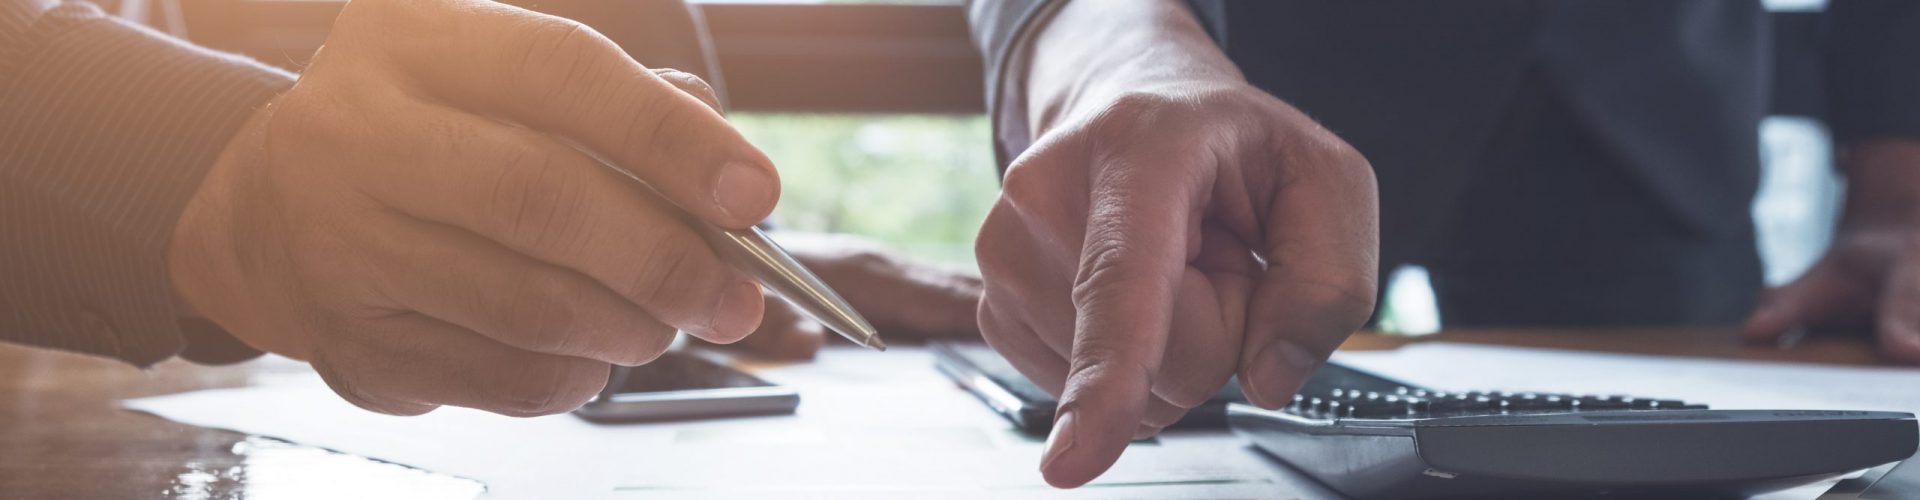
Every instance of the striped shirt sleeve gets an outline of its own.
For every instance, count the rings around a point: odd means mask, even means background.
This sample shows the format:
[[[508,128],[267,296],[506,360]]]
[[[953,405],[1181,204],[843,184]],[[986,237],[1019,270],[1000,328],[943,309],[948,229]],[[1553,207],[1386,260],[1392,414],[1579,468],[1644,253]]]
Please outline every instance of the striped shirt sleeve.
[[[165,253],[175,222],[209,166],[252,111],[292,84],[292,75],[240,57],[207,50],[107,16],[88,3],[41,0],[0,0],[0,340],[113,357],[143,366],[177,355],[209,362],[242,360],[254,353],[205,322],[181,321],[165,265]]]

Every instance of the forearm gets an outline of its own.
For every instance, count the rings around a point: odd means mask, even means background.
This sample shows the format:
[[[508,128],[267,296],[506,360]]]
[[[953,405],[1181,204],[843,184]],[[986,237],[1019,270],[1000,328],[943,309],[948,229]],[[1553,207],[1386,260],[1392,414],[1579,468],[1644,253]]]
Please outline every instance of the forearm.
[[[109,18],[90,5],[31,0],[0,0],[0,117],[0,187],[0,287],[0,339],[121,358],[141,365],[200,348],[187,339],[219,340],[202,329],[182,330],[164,263],[166,243],[182,209],[209,165],[251,110],[291,83],[291,75],[243,59],[212,52]],[[225,360],[220,353],[198,359]]]
[[[1016,49],[1010,73],[1024,76],[1019,83],[1026,99],[1023,114],[1035,139],[1078,110],[1095,109],[1121,94],[1176,82],[1188,83],[1212,80],[1245,81],[1240,72],[1214,43],[1186,5],[1178,0],[1104,0],[1071,2],[1031,29],[1036,30],[1030,43]]]

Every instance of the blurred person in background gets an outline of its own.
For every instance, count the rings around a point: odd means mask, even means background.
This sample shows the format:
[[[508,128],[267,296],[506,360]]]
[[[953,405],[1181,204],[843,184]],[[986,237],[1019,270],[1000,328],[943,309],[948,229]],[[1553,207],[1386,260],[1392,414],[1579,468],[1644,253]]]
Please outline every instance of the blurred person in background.
[[[1805,325],[1871,328],[1885,357],[1920,363],[1920,63],[1920,1],[1834,0],[1825,15],[1823,80],[1842,173],[1850,180],[1843,218],[1828,254],[1799,280],[1764,295],[1750,210],[1759,168],[1758,128],[1770,102],[1772,31],[1759,0],[1473,1],[973,0],[967,5],[977,41],[987,58],[989,104],[1003,175],[1003,193],[981,231],[976,250],[985,285],[979,325],[988,342],[1062,402],[1040,469],[1055,486],[1080,486],[1109,467],[1131,440],[1153,434],[1202,402],[1236,372],[1252,403],[1277,409],[1372,311],[1380,272],[1408,263],[1427,266],[1447,326],[1743,325],[1750,339],[1769,340]]]

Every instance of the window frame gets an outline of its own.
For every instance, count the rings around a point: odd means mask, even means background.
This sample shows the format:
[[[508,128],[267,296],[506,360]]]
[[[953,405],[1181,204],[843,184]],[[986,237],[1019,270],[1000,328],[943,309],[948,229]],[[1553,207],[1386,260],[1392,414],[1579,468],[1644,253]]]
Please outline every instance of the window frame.
[[[763,112],[978,113],[983,110],[982,61],[971,42],[963,6],[957,4],[933,5],[728,3],[693,3],[707,21],[733,110]],[[189,39],[208,47],[245,54],[267,63],[298,70],[324,41],[327,32],[345,1],[331,0],[185,0],[183,7]]]

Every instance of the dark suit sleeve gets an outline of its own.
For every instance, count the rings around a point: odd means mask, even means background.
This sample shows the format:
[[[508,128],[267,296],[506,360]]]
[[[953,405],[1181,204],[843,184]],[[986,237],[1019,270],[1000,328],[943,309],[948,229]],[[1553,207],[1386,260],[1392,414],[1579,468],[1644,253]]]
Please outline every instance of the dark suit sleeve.
[[[206,322],[180,322],[165,264],[166,244],[185,204],[225,144],[252,111],[292,83],[292,75],[237,57],[202,49],[103,15],[92,4],[28,0],[0,0],[0,125],[0,340],[115,357],[144,367],[177,354],[204,361],[233,361],[254,354]]]
[[[1013,159],[1032,144],[1026,121],[1023,91],[1014,83],[1024,79],[1017,67],[1010,68],[1015,51],[1028,37],[1032,25],[1048,10],[1063,4],[1068,0],[969,0],[967,8],[974,41],[983,55],[987,114],[993,124],[994,149],[998,166],[1003,174]]]
[[[1920,138],[1920,0],[1833,0],[1828,11],[1828,63],[1830,119],[1837,140],[1843,142],[1886,137]]]

